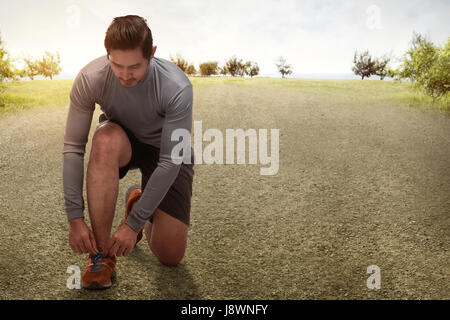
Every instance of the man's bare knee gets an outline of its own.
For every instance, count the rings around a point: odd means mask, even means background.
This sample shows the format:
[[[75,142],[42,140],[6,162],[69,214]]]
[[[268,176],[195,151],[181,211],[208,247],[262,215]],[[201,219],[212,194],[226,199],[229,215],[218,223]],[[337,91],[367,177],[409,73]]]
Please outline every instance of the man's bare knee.
[[[150,247],[153,252],[157,257],[160,262],[164,265],[169,266],[173,266],[177,265],[181,262],[183,258],[185,253],[186,245],[184,244],[169,244],[159,243],[156,241],[152,241],[151,247]]]
[[[150,248],[162,264],[172,266],[179,264],[183,258],[186,250],[188,228],[184,223],[165,212],[159,209],[156,209],[153,216],[153,222],[151,225],[151,234],[147,231],[147,237],[151,236],[151,239],[148,239]]]
[[[91,156],[92,160],[104,163],[113,163],[119,166],[124,166],[131,160],[131,145],[126,134],[120,126],[110,122],[98,128],[94,134],[92,143]]]

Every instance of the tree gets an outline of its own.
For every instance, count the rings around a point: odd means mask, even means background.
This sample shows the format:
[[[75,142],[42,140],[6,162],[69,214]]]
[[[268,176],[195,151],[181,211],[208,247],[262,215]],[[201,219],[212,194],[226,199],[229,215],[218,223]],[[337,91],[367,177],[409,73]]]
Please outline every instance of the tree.
[[[425,37],[418,33],[414,31],[413,34],[413,38],[411,41],[409,50],[404,54],[403,62],[398,71],[400,78],[405,79],[409,79],[414,82],[418,80],[426,71],[430,69],[433,64],[435,57],[436,53],[436,49],[433,43]]]
[[[9,54],[3,45],[3,42],[0,34],[0,82],[1,82],[7,79],[11,79],[14,78],[15,74],[15,69],[13,65],[12,66],[11,58]]]
[[[35,77],[39,75],[39,60],[31,58],[32,57],[25,57],[23,59],[26,65],[25,69],[25,73],[24,75],[29,77],[32,80],[34,80],[34,76]]]
[[[380,76],[380,80],[382,80],[391,73],[389,73],[388,65],[391,59],[389,56],[386,55],[380,58],[376,59],[375,60],[375,75]]]
[[[243,76],[247,73],[247,69],[250,67],[251,63],[250,61],[245,62],[245,64],[241,59],[238,63],[238,72],[237,72],[240,77],[245,77]]]
[[[259,74],[259,69],[260,71],[258,64],[255,62],[253,62],[249,61],[248,63],[247,61],[245,73],[251,77],[255,76]]]
[[[20,69],[18,69],[14,67],[14,80],[16,80],[18,78],[23,78],[27,77],[27,72],[26,68]]]
[[[48,77],[52,80],[54,76],[59,74],[60,73],[62,69],[60,65],[60,56],[58,52],[54,56],[51,52],[45,51],[45,53],[41,60],[39,62],[39,74],[43,75],[44,77]]]
[[[194,65],[193,64],[189,64],[184,72],[190,76],[194,75],[198,72],[197,71]]]
[[[225,66],[226,69],[230,75],[234,77],[240,75],[242,71],[244,64],[242,60],[243,59],[239,59],[235,56],[233,56],[226,61]]]
[[[283,78],[287,75],[292,74],[292,67],[291,65],[286,63],[286,59],[284,57],[280,56],[280,58],[279,56],[275,62],[275,63],[278,69],[278,72],[280,72]]]
[[[387,70],[387,77],[391,78],[397,81],[399,80],[399,74],[397,69],[393,69],[389,68]]]
[[[206,76],[217,75],[218,71],[218,62],[216,61],[209,61],[211,62],[206,62],[199,65],[200,73],[202,76]]]
[[[362,77],[363,81],[365,77],[370,78],[370,76],[375,75],[377,70],[376,69],[376,63],[375,59],[372,58],[367,49],[366,51],[360,54],[356,51],[354,55],[352,71],[353,71],[355,75],[358,75]]]
[[[221,67],[219,67],[218,73],[221,75],[225,76],[230,73],[229,72],[229,71],[226,65],[225,65]]]
[[[188,69],[189,63],[180,55],[182,54],[177,53],[175,58],[171,56],[170,55],[170,60],[179,67],[182,71],[186,73],[187,67]]]
[[[425,91],[429,95],[436,99],[439,99],[447,95],[450,90],[450,37],[449,37],[446,45],[441,48],[437,48],[437,58],[434,62],[428,73],[425,81],[418,83]]]
[[[450,87],[450,79],[448,75],[450,74],[450,36],[445,46],[435,46],[430,40],[418,33],[413,32],[413,38],[411,42],[409,50],[404,55],[402,63],[398,69],[394,71],[397,75],[399,79],[409,79],[414,83],[414,87],[421,90],[435,99],[439,99],[448,94]]]
[[[446,44],[448,45],[442,47],[433,45],[430,41],[424,41],[420,43],[414,52],[410,53],[411,60],[407,60],[405,69],[411,72],[411,78],[415,83],[416,88],[421,89],[428,95],[435,99],[439,99],[448,93],[450,89],[450,36]]]

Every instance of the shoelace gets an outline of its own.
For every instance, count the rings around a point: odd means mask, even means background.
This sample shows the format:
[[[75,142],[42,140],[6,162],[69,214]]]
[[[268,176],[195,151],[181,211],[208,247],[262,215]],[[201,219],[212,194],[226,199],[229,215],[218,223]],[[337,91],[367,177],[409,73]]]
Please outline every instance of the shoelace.
[[[96,270],[101,270],[103,267],[103,256],[101,252],[99,252],[95,255],[92,255],[91,258],[91,260],[93,264],[91,267],[91,270],[95,271]]]

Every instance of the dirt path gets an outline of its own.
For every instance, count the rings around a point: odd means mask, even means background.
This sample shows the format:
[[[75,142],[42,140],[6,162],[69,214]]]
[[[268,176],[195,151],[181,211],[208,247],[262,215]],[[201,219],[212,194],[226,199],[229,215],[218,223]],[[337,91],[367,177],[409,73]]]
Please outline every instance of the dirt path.
[[[356,101],[349,95],[328,96],[294,88],[246,87],[223,85],[196,88],[194,120],[202,120],[204,129],[217,128],[225,132],[225,128],[280,128],[280,168],[277,176],[259,176],[260,165],[196,165],[192,206],[192,221],[187,252],[183,262],[175,268],[161,266],[142,241],[129,258],[119,258],[116,283],[110,290],[99,292],[66,289],[67,267],[77,265],[83,270],[87,258],[71,252],[67,242],[68,228],[63,207],[61,169],[61,150],[67,107],[39,109],[0,118],[0,299],[124,299],[387,299],[450,299],[450,255],[450,116],[360,99]],[[123,213],[123,195],[127,187],[139,179],[137,172],[131,172],[121,184],[114,227],[118,225]],[[375,264],[381,269],[381,290],[368,290],[366,268]]]

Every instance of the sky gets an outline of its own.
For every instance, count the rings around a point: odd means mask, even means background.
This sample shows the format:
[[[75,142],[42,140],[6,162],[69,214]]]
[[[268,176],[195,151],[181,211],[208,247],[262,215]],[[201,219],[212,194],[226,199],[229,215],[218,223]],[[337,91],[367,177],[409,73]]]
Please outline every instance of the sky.
[[[351,73],[352,60],[355,51],[367,50],[375,56],[390,54],[394,57],[400,58],[409,46],[414,31],[420,32],[436,44],[444,44],[450,35],[450,0],[388,0],[333,0],[187,0],[183,1],[167,0],[130,0],[126,1],[112,0],[42,0],[38,1],[24,0],[0,0],[0,32],[6,48],[14,58],[26,56],[41,57],[46,50],[60,53],[62,68],[61,78],[73,78],[83,66],[92,60],[106,53],[103,43],[106,30],[114,17],[130,14],[140,15],[146,19],[151,30],[157,50],[155,56],[166,59],[178,53],[198,67],[199,63],[207,61],[217,61],[221,64],[233,55],[246,61],[250,60],[259,63],[261,75],[273,75],[277,73],[275,63],[276,57],[283,56],[292,67],[295,74],[316,74]]]

